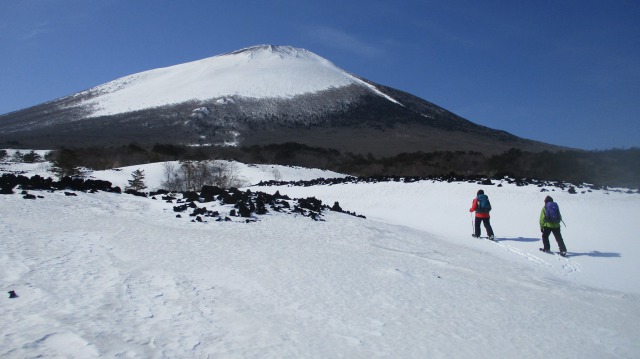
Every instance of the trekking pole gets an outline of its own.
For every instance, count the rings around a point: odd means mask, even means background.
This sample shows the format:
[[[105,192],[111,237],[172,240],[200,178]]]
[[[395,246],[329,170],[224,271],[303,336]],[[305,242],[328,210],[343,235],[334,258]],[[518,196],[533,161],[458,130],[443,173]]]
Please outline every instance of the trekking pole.
[[[566,223],[562,220],[561,221],[565,226],[566,228]]]
[[[475,234],[474,217],[473,213],[471,213],[471,222],[472,232],[472,236],[476,235]]]

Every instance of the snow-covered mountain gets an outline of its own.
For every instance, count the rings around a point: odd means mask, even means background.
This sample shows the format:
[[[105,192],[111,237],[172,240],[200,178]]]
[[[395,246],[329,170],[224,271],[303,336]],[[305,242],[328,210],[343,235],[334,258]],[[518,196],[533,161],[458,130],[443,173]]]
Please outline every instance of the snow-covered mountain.
[[[640,267],[637,263],[640,203],[637,192],[580,189],[575,195],[557,187],[519,186],[505,182],[492,185],[438,181],[359,183],[307,186],[254,186],[260,181],[278,179],[287,181],[344,175],[311,169],[235,163],[251,192],[281,193],[292,198],[314,196],[331,205],[337,200],[343,208],[367,216],[366,220],[327,210],[322,221],[274,211],[253,218],[256,222],[203,220],[175,216],[173,201],[102,192],[28,191],[35,199],[25,199],[21,189],[0,196],[0,287],[5,295],[0,300],[0,358],[52,357],[57,358],[460,358],[636,358],[640,352]],[[559,202],[566,225],[562,227],[569,258],[539,252],[538,217],[546,194]],[[476,191],[481,188],[489,195],[493,208],[491,215],[498,242],[471,238],[469,207]],[[92,177],[124,186],[135,169],[144,170],[149,189],[154,191],[162,180],[161,163],[91,173]],[[2,164],[0,169],[47,176],[47,164]],[[209,202],[196,204],[228,215],[234,206]]]
[[[90,99],[82,102],[77,106],[90,106],[92,111],[89,117],[106,116],[157,107],[188,102],[207,102],[222,105],[229,101],[233,101],[232,97],[259,99],[283,98],[290,99],[297,96],[355,85],[369,90],[392,101],[398,103],[371,85],[344,71],[325,59],[307,50],[285,46],[275,46],[265,45],[243,49],[230,53],[184,64],[143,72],[118,79],[79,94],[81,97],[90,93]]]
[[[133,74],[84,91],[27,109],[0,116],[0,142],[32,148],[52,148],[58,146],[111,146],[131,143],[150,144],[158,143],[223,145],[227,144],[248,145],[294,142],[356,153],[390,155],[406,152],[445,150],[489,150],[496,152],[517,148],[533,150],[555,149],[548,145],[522,139],[507,133],[475,124],[433,104],[401,91],[380,85],[338,68],[328,60],[306,50],[287,46],[260,45],[188,63]]]

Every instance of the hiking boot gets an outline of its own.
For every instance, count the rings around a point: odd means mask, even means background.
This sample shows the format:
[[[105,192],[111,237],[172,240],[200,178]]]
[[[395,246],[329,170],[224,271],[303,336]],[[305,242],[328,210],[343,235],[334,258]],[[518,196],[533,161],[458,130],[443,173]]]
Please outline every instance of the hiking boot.
[[[560,252],[559,254],[564,257],[566,257],[567,256],[567,252]]]
[[[495,239],[494,235],[492,235],[488,237],[490,240],[494,241]]]

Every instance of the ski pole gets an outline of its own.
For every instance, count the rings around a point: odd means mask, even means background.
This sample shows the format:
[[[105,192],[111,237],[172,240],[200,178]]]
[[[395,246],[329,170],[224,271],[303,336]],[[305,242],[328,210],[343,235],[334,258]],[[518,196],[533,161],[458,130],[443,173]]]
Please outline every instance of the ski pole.
[[[471,215],[471,222],[472,232],[472,236],[475,235],[474,217],[473,213],[472,212]]]

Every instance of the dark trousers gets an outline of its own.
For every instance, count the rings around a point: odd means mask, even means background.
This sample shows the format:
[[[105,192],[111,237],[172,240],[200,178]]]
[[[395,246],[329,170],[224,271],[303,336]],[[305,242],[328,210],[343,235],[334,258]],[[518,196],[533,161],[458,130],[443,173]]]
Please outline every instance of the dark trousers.
[[[490,237],[494,235],[492,228],[490,224],[490,218],[483,218],[475,217],[475,235],[476,237],[480,237],[481,231],[480,224],[483,223],[486,230],[488,236]]]
[[[550,246],[549,237],[552,232],[558,245],[560,252],[567,252],[561,233],[560,228],[552,228],[544,227],[542,233],[542,238],[543,246],[545,250],[550,250]]]

